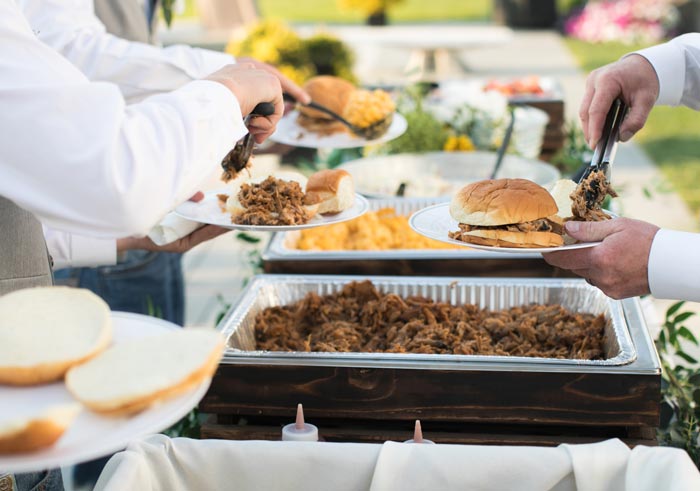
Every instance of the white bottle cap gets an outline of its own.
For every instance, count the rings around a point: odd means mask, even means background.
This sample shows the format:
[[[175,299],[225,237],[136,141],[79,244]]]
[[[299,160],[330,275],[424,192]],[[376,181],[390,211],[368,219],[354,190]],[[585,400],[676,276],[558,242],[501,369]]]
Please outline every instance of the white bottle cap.
[[[413,439],[407,440],[403,443],[433,444],[436,444],[433,441],[423,438],[421,425],[419,420],[416,420],[414,430],[414,435]]]
[[[282,432],[282,441],[313,441],[315,442],[319,440],[318,431],[317,427],[311,424],[305,423],[304,418],[302,404],[298,404],[297,409],[296,419],[295,423],[289,424],[283,427]]]

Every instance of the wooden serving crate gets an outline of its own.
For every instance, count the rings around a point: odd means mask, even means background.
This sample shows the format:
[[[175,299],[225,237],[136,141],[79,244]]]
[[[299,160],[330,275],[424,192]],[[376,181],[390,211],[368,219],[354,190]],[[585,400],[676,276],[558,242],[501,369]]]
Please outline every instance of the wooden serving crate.
[[[241,351],[225,355],[200,406],[210,416],[202,429],[203,437],[239,439],[278,439],[283,425],[293,421],[297,404],[302,403],[308,421],[319,426],[321,435],[327,441],[375,442],[410,439],[414,420],[420,419],[427,437],[439,443],[556,445],[562,443],[582,443],[617,437],[631,445],[640,444],[653,445],[660,412],[660,370],[658,358],[644,321],[638,299],[628,299],[620,303],[637,356],[625,365],[585,366],[520,362],[505,363],[477,362],[442,363],[438,360],[414,363],[369,356],[365,359],[334,359],[316,360],[305,358],[246,357]],[[268,298],[272,291],[266,288],[264,296]]]

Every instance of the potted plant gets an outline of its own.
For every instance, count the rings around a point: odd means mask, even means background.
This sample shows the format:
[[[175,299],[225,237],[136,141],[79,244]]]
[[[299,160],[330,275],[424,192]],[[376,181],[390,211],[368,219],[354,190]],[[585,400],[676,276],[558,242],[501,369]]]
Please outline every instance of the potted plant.
[[[343,8],[363,11],[366,15],[366,23],[369,25],[386,25],[388,22],[387,12],[390,7],[401,2],[403,0],[338,0],[340,7]]]

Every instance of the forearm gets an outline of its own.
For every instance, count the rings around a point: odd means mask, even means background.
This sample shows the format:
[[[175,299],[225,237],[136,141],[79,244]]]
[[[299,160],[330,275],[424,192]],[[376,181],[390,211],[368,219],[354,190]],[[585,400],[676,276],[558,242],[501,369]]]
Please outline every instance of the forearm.
[[[680,36],[667,43],[635,52],[646,58],[653,67],[656,72],[659,83],[659,94],[656,105],[683,105],[695,109],[700,109],[700,34],[694,33]]]
[[[656,298],[692,301],[700,301],[700,234],[662,229],[655,236],[650,252],[648,270],[648,277],[651,294]]]
[[[127,100],[132,102],[157,93],[173,90],[193,80],[201,78],[235,61],[233,57],[222,53],[185,46],[176,46],[161,48],[142,43],[127,41],[107,33],[104,26],[94,14],[92,0],[76,0],[69,2],[58,0],[18,0],[38,38],[43,42],[60,53],[87,76],[90,80],[111,82],[117,84]]]

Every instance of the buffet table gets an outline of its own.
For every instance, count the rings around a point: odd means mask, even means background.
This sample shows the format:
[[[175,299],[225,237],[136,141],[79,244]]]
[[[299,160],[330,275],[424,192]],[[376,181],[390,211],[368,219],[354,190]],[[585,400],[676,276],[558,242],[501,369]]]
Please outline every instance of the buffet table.
[[[170,439],[162,435],[156,435],[132,444],[108,462],[95,488],[99,491],[117,491],[132,489],[174,491],[199,489],[278,490],[399,491],[438,489],[502,490],[615,491],[657,491],[663,489],[680,491],[700,489],[700,475],[685,452],[671,448],[637,447],[631,450],[617,439],[588,445],[562,445],[556,448],[410,444],[391,442],[371,444],[255,441],[235,442],[208,440]]]

